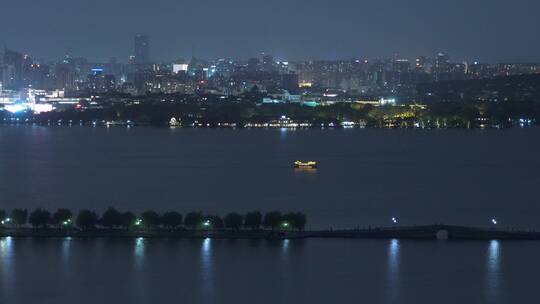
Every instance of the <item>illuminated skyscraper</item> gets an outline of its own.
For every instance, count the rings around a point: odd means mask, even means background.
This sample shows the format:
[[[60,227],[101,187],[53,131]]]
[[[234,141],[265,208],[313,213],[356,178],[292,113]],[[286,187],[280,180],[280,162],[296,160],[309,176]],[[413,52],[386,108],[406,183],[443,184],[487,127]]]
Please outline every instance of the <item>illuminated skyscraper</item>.
[[[449,72],[449,58],[446,54],[442,53],[438,53],[435,60],[435,64],[433,68],[434,75],[436,81],[440,81],[445,79],[446,74],[450,73]]]
[[[442,53],[438,53],[436,59],[435,63],[435,67],[439,70],[445,72],[447,71],[449,62],[449,58],[446,54]]]
[[[137,35],[134,40],[135,63],[140,64],[145,64],[150,62],[150,47],[149,42],[150,44],[149,37],[146,35]]]
[[[424,56],[419,56],[415,61],[415,69],[418,71],[425,71],[427,63],[427,58]]]

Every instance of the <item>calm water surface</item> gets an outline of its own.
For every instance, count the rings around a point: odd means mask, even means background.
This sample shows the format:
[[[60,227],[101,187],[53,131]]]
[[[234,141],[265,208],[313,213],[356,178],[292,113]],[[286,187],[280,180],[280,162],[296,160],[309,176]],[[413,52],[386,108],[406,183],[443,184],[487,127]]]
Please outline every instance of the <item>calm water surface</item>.
[[[299,130],[295,131],[132,128],[46,127],[0,127],[0,202],[5,209],[22,206],[51,208],[66,207],[74,209],[91,208],[102,211],[109,206],[139,211],[151,208],[160,211],[174,209],[184,213],[194,210],[218,214],[234,211],[268,210],[301,211],[307,213],[310,228],[347,227],[388,224],[390,218],[396,216],[403,225],[442,223],[476,225],[489,224],[492,217],[497,217],[502,226],[540,229],[540,203],[539,199],[540,171],[540,129],[481,130]],[[290,167],[295,159],[318,160],[321,167],[316,172],[296,171]]]
[[[306,212],[311,228],[387,225],[391,216],[398,217],[402,225],[441,223],[485,225],[496,216],[503,227],[539,228],[540,129],[521,129],[490,131],[311,130],[306,131],[254,130],[179,130],[144,128],[84,128],[0,127],[0,209],[45,207],[51,209],[66,207],[73,209],[92,208],[101,211],[109,206],[138,211],[151,208],[160,211],[174,209],[184,213],[193,210],[222,214],[229,211],[268,210],[276,209]],[[299,241],[196,240],[20,239],[0,238],[0,304],[55,303],[408,303],[537,303],[537,275],[540,271],[540,242],[428,242],[385,240],[326,240],[314,239]],[[290,164],[297,159],[312,159],[321,162],[318,171],[295,171]]]
[[[301,241],[193,240],[160,240],[138,239],[134,240],[28,239],[2,238],[0,242],[0,303],[20,304],[39,303],[196,303],[461,303],[537,303],[540,244],[535,242],[424,242],[389,240],[323,240],[313,239]]]

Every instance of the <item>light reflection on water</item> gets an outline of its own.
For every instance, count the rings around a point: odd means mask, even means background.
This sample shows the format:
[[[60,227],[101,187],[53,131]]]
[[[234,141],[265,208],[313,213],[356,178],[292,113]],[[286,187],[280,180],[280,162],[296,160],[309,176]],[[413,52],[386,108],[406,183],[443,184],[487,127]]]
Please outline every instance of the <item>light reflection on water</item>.
[[[11,288],[10,282],[12,282],[14,278],[15,274],[14,270],[15,256],[13,248],[13,241],[12,237],[0,238],[0,284],[5,295]]]
[[[145,256],[145,240],[143,237],[139,237],[135,240],[134,251],[134,263],[137,269],[138,268],[142,268],[144,264]]]
[[[331,225],[342,228],[350,228],[362,223],[374,226],[387,224],[388,210],[407,217],[412,224],[432,223],[432,219],[458,225],[474,225],[487,217],[482,210],[489,210],[490,214],[505,213],[505,224],[522,228],[540,228],[536,216],[540,210],[540,205],[527,203],[538,195],[533,183],[523,183],[510,176],[522,176],[527,180],[534,180],[540,143],[537,139],[540,129],[475,132],[467,130],[414,131],[362,130],[307,131],[194,129],[178,129],[170,133],[168,129],[136,128],[129,131],[125,128],[49,128],[1,127],[0,159],[10,159],[0,163],[0,192],[2,196],[2,210],[41,203],[42,207],[52,210],[59,205],[76,210],[86,206],[101,210],[107,209],[111,198],[125,202],[124,209],[137,208],[152,201],[159,210],[171,209],[178,210],[201,209],[221,213],[249,208],[264,210],[289,206],[294,209],[308,211],[309,223],[313,228],[324,229]],[[319,161],[321,168],[308,179],[298,178],[299,174],[292,174],[291,162],[298,158]],[[241,200],[233,190],[237,181],[246,176],[252,177],[243,181]],[[365,197],[367,201],[376,200],[377,204],[358,203],[358,197]],[[507,200],[514,197],[514,208],[508,208]],[[384,192],[382,187],[395,190],[392,194]],[[155,200],[155,193],[162,193],[162,199]],[[156,146],[168,147],[156,152]],[[396,173],[389,179],[387,172]],[[507,187],[492,187],[501,183]],[[175,187],[179,183],[190,187]],[[374,174],[357,174],[370,171]],[[436,209],[432,201],[438,201]],[[99,173],[100,178],[91,178]],[[83,164],[80,159],[89,160]]]
[[[209,238],[207,238],[203,240],[201,250],[201,259],[203,272],[207,275],[210,275],[212,264],[212,240]]]
[[[1,238],[0,241],[0,257],[2,268],[2,273],[4,273],[6,269],[11,269],[14,261],[15,256],[13,250],[13,241],[12,237],[7,236],[9,237]]]
[[[283,141],[287,138],[287,132],[290,131],[286,128],[280,128],[280,140]]]
[[[488,302],[493,303],[500,302],[499,291],[500,285],[501,263],[501,249],[500,242],[496,240],[490,241],[486,256],[486,295]]]
[[[71,237],[65,237],[62,241],[62,256],[65,262],[66,262],[69,260],[70,254],[70,250],[72,239]]]
[[[148,277],[146,272],[147,270],[145,266],[146,263],[147,239],[139,237],[134,240],[133,247],[133,261],[134,275],[132,276],[132,280],[134,287],[133,296],[138,299],[143,299],[147,298],[148,294]]]
[[[540,272],[540,263],[535,260],[540,248],[538,243],[511,243],[498,241],[480,242],[432,242],[400,240],[322,240],[318,239],[298,240],[163,240],[148,238],[126,239],[106,241],[69,238],[45,240],[39,239],[0,238],[0,303],[12,304],[23,303],[70,303],[74,295],[84,295],[78,303],[89,304],[102,302],[101,293],[118,294],[118,303],[168,303],[178,301],[189,303],[246,303],[237,297],[243,294],[248,298],[264,294],[270,286],[274,292],[253,303],[286,303],[291,299],[297,303],[351,303],[359,297],[357,288],[362,288],[362,297],[366,303],[442,303],[475,303],[506,303],[512,297],[519,297],[518,303],[533,303],[535,273]]]
[[[212,240],[209,238],[207,238],[202,241],[201,248],[200,256],[201,260],[201,276],[202,298],[205,303],[212,303],[213,301],[214,287],[213,282],[214,278],[213,271],[212,248]]]
[[[61,260],[62,258],[61,267],[62,274],[66,277],[69,278],[71,274],[71,265],[70,261],[71,255],[72,238],[70,237],[64,237],[61,241]]]
[[[0,241],[0,256],[2,259],[2,261],[5,261],[11,258],[12,258],[13,254],[12,249],[12,244],[13,242],[12,237],[8,236],[9,237],[1,238]]]
[[[391,239],[388,245],[388,251],[387,280],[387,290],[388,302],[394,303],[398,303],[399,296],[399,292],[400,266],[400,241],[397,239]]]
[[[282,242],[282,257],[285,258],[287,257],[289,250],[290,240],[288,239],[284,239]]]
[[[389,249],[388,262],[389,268],[389,272],[393,274],[397,274],[399,271],[399,254],[400,244],[398,239],[392,239],[391,241],[390,239]]]

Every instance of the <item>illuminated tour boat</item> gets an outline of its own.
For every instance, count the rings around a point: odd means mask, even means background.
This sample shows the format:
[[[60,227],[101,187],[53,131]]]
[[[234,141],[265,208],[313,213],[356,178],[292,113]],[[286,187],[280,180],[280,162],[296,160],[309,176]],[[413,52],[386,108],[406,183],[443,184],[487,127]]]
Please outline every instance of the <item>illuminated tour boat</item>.
[[[298,161],[298,160],[294,162],[294,167],[297,168],[301,168],[316,169],[317,167],[317,162],[313,161]]]

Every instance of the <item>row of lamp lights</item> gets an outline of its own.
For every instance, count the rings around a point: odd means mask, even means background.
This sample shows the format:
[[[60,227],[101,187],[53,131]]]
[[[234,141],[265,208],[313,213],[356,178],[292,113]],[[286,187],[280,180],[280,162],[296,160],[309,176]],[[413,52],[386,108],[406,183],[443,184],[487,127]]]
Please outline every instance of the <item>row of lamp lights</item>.
[[[12,219],[8,217],[3,220],[0,221],[0,224],[4,225],[9,223],[12,222]],[[71,225],[72,223],[72,219],[68,219],[64,221],[61,223],[65,226]],[[209,220],[205,220],[202,225],[205,227],[209,227],[211,226],[211,222]],[[137,226],[143,225],[142,224],[142,219],[136,219],[135,223],[133,223]],[[395,217],[391,217],[391,221],[393,224],[397,224],[399,220]],[[491,222],[493,225],[497,225],[498,223],[497,219],[492,217]],[[288,222],[283,222],[282,225],[283,228],[288,228],[289,224]]]
[[[396,217],[392,217],[391,220],[391,221],[393,224],[397,224],[398,223],[398,219]],[[498,222],[496,218],[492,218],[491,220],[491,224],[496,225],[498,224]]]
[[[9,218],[6,218],[0,221],[0,224],[3,225],[8,224],[12,222],[12,219],[8,217]],[[72,220],[70,219],[68,219],[64,221],[61,223],[65,226],[67,226],[72,224]]]
[[[0,224],[5,225],[3,224],[8,224],[12,222],[12,220],[11,218],[7,218],[5,219],[0,221]],[[137,226],[141,226],[142,224],[142,219],[136,219],[134,223],[136,227]],[[205,227],[210,227],[211,225],[211,223],[208,219],[201,224]],[[72,222],[71,218],[66,220],[61,223],[66,226],[71,224]],[[285,228],[286,228],[290,225],[286,222],[285,222],[281,225]]]

